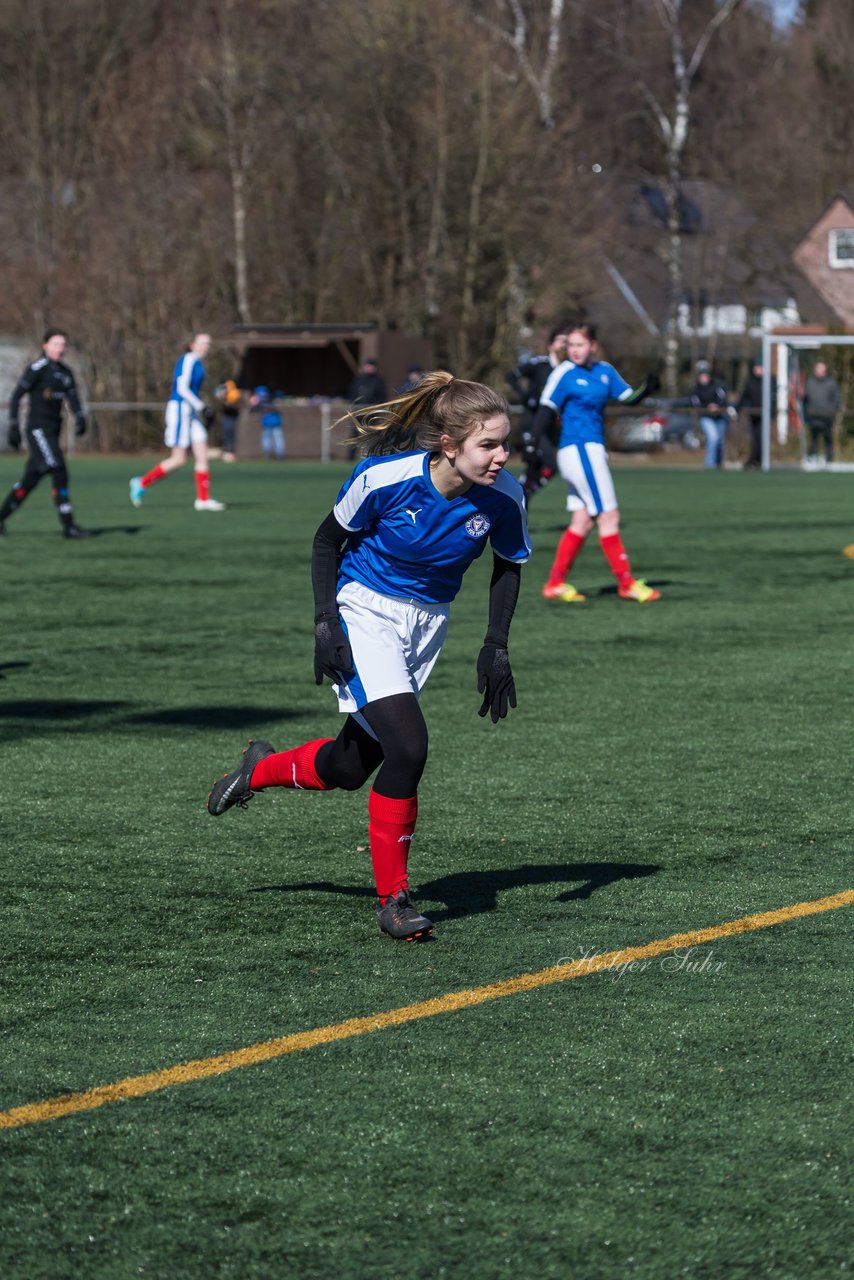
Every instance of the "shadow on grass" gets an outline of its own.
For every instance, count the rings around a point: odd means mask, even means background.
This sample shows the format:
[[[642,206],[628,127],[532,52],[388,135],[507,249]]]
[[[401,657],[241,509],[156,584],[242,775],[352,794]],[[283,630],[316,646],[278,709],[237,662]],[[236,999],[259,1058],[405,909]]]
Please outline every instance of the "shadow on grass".
[[[147,711],[131,711],[133,704],[125,701],[60,699],[19,699],[0,701],[0,728],[18,733],[44,734],[60,728],[63,732],[90,733],[109,727],[118,728],[128,725],[207,729],[245,734],[268,724],[298,718],[307,714],[306,709],[267,707],[252,705],[223,707],[215,706],[170,708]],[[9,663],[6,667],[27,666],[27,663]],[[4,676],[0,666],[0,680]]]
[[[537,885],[558,885],[581,881],[577,888],[568,889],[556,895],[554,901],[563,902],[588,899],[595,891],[622,880],[642,878],[657,873],[661,868],[657,865],[626,863],[589,862],[551,865],[524,865],[512,868],[456,873],[417,885],[417,895],[422,903],[425,898],[446,904],[444,910],[428,910],[433,923],[497,910],[499,892]],[[296,883],[255,886],[249,892],[301,892],[306,891],[325,892],[352,897],[374,897],[374,890],[368,887],[341,885],[331,881],[307,881]]]
[[[172,708],[140,713],[127,717],[127,723],[180,727],[209,728],[222,730],[249,731],[263,724],[299,718],[309,714],[304,708],[291,708],[248,706],[214,707]]]
[[[141,525],[135,525],[131,526],[123,525],[117,526],[106,526],[88,529],[90,537],[95,537],[108,536],[114,534],[136,535],[151,526]]]
[[[127,706],[126,702],[118,701],[35,699],[0,702],[0,720],[13,719],[46,722],[55,721],[64,723],[71,721],[113,712]]]
[[[0,679],[4,679],[5,677],[3,673],[7,671],[27,668],[32,664],[27,661],[11,661],[13,662],[0,663]]]

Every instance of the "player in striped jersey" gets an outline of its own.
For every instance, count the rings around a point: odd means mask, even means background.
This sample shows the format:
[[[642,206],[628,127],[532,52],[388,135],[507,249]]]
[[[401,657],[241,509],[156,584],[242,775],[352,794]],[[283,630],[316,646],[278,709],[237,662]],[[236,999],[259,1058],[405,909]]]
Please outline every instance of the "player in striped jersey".
[[[566,578],[592,527],[597,526],[601,548],[617,581],[619,598],[645,603],[660,599],[660,592],[634,576],[619,532],[619,512],[605,447],[604,408],[611,399],[633,404],[651,392],[650,379],[635,392],[610,364],[597,358],[596,330],[590,324],[578,324],[567,328],[567,359],[554,370],[545,385],[532,432],[536,439],[558,415],[560,430],[557,458],[559,471],[568,486],[568,508],[572,514],[570,524],[559,543],[549,577],[541,593],[548,599],[571,604],[586,600]]]
[[[140,507],[145,490],[186,463],[188,450],[193,452],[196,495],[194,506],[196,511],[222,511],[224,504],[210,497],[210,478],[208,458],[208,427],[213,420],[213,412],[199,396],[206,371],[202,362],[210,350],[211,336],[205,333],[196,333],[178,360],[174,371],[170,396],[166,406],[164,441],[171,451],[168,457],[143,476],[136,476],[130,480],[130,498],[133,505]]]
[[[427,731],[418,697],[442,649],[452,603],[466,570],[490,543],[493,555],[487,630],[477,661],[477,690],[484,696],[478,713],[498,723],[517,702],[507,648],[509,629],[519,590],[520,566],[530,555],[523,491],[505,469],[510,428],[506,401],[487,387],[436,372],[425,374],[410,393],[357,415],[357,424],[364,454],[315,535],[311,568],[315,602],[315,679],[331,678],[341,710],[347,717],[337,738],[316,740],[277,754],[269,743],[252,742],[241,766],[218,782],[209,796],[208,809],[215,817],[267,787],[358,790],[376,773],[368,799],[370,849],[378,897],[380,929],[395,938],[412,938],[427,935],[433,926],[410,902],[407,877],[408,855],[417,817],[417,789],[427,759]]]

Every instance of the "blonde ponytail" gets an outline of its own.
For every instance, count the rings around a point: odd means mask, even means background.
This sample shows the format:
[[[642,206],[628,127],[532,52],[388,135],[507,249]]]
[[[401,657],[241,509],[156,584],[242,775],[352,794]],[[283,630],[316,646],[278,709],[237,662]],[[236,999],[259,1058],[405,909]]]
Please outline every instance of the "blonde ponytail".
[[[447,371],[437,370],[423,375],[412,391],[379,405],[353,410],[338,421],[354,425],[360,440],[359,449],[363,456],[392,454],[418,450],[438,453],[442,435],[447,436],[458,446],[477,425],[494,416],[509,414],[508,405],[502,396],[482,384],[458,379]]]

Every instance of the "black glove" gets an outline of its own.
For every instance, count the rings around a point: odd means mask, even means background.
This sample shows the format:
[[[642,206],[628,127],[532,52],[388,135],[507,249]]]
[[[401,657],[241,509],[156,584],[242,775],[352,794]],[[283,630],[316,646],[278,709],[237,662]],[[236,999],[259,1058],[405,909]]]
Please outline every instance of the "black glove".
[[[8,425],[8,443],[11,449],[18,450],[21,444],[21,434],[20,427],[17,421],[11,421]]]
[[[213,425],[215,420],[215,412],[210,406],[204,406],[200,412],[201,419],[206,429],[210,429]]]
[[[522,436],[522,447],[521,452],[523,457],[527,460],[531,460],[540,456],[540,451],[532,434],[528,432],[524,432]]]
[[[493,723],[497,723],[499,719],[506,717],[509,707],[515,708],[517,704],[515,686],[507,649],[491,643],[485,643],[481,649],[477,662],[477,691],[485,695],[478,714],[482,717],[490,712]]]
[[[314,671],[316,684],[321,685],[325,674],[336,684],[353,676],[354,672],[350,643],[337,614],[323,615],[315,622],[315,642]]]
[[[646,386],[645,388],[647,397],[654,395],[661,389],[661,380],[657,373],[653,372],[648,372],[645,381]]]
[[[85,434],[87,430],[87,420],[82,414],[76,421],[75,435],[79,438]]]

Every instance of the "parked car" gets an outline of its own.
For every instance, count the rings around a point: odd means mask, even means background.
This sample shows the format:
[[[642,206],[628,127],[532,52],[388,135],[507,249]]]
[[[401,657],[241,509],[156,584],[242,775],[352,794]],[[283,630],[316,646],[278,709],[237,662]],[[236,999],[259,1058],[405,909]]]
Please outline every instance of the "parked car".
[[[703,437],[695,414],[670,400],[657,398],[645,400],[636,413],[609,416],[606,421],[606,439],[609,448],[615,451],[634,452],[655,451],[667,448],[700,449],[703,444]]]

